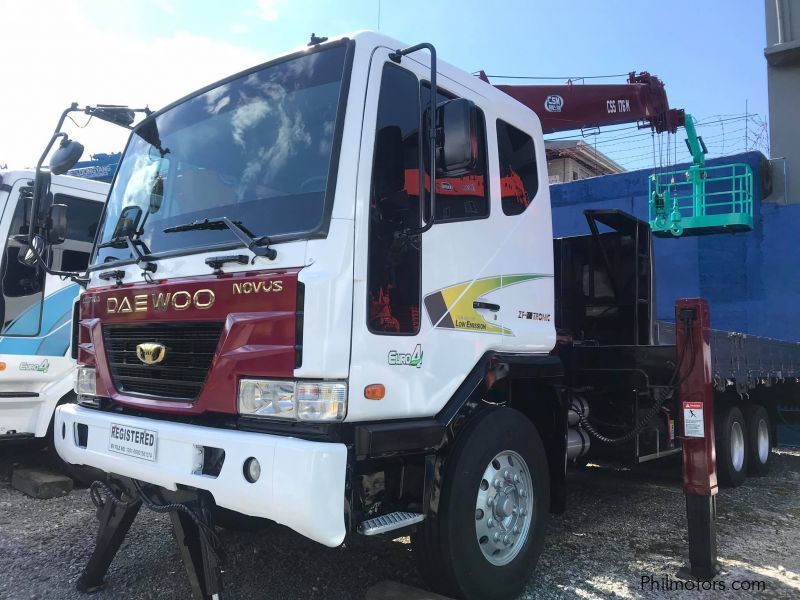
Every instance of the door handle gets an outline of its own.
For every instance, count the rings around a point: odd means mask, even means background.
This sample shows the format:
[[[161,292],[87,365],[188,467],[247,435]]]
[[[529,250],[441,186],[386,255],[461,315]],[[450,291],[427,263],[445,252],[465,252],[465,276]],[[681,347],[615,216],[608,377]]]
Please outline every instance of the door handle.
[[[500,306],[497,304],[480,301],[473,301],[473,309],[486,309],[491,311],[496,312],[500,310]]]

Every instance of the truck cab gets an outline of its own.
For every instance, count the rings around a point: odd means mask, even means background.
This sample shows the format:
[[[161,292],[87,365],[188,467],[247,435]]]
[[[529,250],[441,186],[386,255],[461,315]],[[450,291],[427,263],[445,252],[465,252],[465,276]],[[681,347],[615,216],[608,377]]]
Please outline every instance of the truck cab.
[[[316,43],[206,87],[145,118],[132,131],[102,216],[74,326],[78,404],[58,408],[55,427],[58,453],[69,463],[97,467],[120,481],[141,481],[164,499],[189,489],[211,496],[216,508],[277,521],[322,544],[337,547],[349,532],[371,535],[413,526],[421,567],[436,588],[456,595],[505,598],[525,582],[538,556],[550,501],[550,472],[564,472],[566,412],[558,393],[540,384],[562,374],[555,348],[553,246],[542,126],[534,113],[488,83],[419,51],[399,51],[400,42],[370,32]],[[520,405],[536,397],[526,414],[510,407],[510,399]]]
[[[34,171],[5,171],[0,173],[0,235],[6,242],[0,270],[2,329],[0,333],[0,443],[15,440],[46,437],[56,405],[72,398],[76,365],[69,352],[73,305],[79,293],[79,284],[49,275],[37,264],[24,262],[28,247],[25,240],[30,221]],[[66,205],[69,226],[62,242],[51,246],[50,265],[57,269],[81,270],[87,267],[103,205],[109,185],[69,176],[53,177],[48,203]]]

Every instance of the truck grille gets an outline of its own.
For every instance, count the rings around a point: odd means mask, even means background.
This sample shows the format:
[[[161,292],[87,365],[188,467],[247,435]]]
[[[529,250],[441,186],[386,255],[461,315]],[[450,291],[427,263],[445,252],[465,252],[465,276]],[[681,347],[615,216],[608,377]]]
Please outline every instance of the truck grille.
[[[109,325],[102,327],[106,353],[115,386],[120,391],[183,401],[196,399],[201,390],[220,339],[223,323],[194,322],[190,323],[156,323],[125,325]],[[152,365],[143,364],[137,356],[137,344],[150,342],[162,344],[166,347],[166,354],[162,362]]]

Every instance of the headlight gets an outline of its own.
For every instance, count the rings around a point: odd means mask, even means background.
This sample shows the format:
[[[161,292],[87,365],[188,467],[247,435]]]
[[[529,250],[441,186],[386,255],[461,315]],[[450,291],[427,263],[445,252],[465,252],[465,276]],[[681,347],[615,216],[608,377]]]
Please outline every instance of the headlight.
[[[278,418],[295,419],[294,401],[295,382],[249,379],[243,379],[240,381],[238,402],[240,414],[245,414]]]
[[[239,386],[238,403],[239,413],[243,415],[310,421],[342,421],[346,415],[347,399],[347,388],[344,382],[300,382],[257,379],[241,379]]]
[[[96,372],[95,368],[85,367],[78,367],[76,375],[74,391],[79,396],[96,396]]]

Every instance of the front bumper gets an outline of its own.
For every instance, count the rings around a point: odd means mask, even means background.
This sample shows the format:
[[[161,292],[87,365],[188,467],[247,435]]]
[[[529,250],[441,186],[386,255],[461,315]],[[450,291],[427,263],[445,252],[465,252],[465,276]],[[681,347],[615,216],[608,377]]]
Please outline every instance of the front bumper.
[[[179,484],[205,490],[212,494],[217,505],[244,514],[269,519],[285,525],[311,539],[331,547],[341,544],[345,535],[344,505],[347,450],[344,444],[306,441],[295,438],[206,427],[107,413],[70,404],[58,407],[55,417],[55,440],[58,453],[68,463],[88,466],[175,490]],[[150,461],[108,451],[111,423],[155,431],[158,435],[155,461]],[[198,473],[198,446],[208,446],[225,450],[224,463],[217,477]],[[248,482],[243,473],[244,462],[251,457],[257,458],[261,466],[261,477],[254,483]],[[78,445],[77,424],[86,425],[88,429],[85,446]]]

